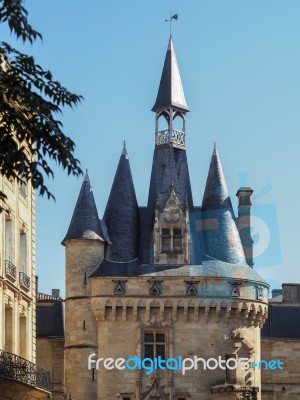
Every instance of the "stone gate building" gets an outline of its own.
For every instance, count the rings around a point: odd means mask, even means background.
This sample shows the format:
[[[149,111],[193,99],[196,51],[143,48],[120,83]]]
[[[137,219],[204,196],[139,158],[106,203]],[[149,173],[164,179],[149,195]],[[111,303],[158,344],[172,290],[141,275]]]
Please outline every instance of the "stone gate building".
[[[216,145],[213,150],[202,205],[193,202],[186,152],[186,122],[188,107],[185,99],[172,39],[170,38],[156,101],[152,110],[155,114],[155,139],[152,169],[147,206],[138,206],[127,151],[124,145],[103,218],[99,218],[88,175],[85,176],[68,231],[63,241],[66,252],[65,386],[69,400],[106,400],[111,399],[128,400],[173,399],[178,400],[261,399],[261,371],[251,365],[260,361],[260,330],[267,316],[268,302],[268,284],[253,270],[252,243],[250,228],[251,188],[238,189],[239,211],[235,217]],[[132,357],[156,359],[201,357],[206,360],[220,357],[225,360],[247,358],[251,364],[248,370],[224,368],[203,369],[200,362],[197,370],[189,370],[183,375],[181,370],[158,369],[149,375],[146,369],[105,369],[101,363],[98,369],[88,369],[88,357],[94,353],[100,358],[126,359]]]
[[[26,183],[22,181],[18,182],[15,178],[8,179],[0,174],[0,189],[7,197],[5,201],[0,201],[0,207],[4,209],[0,213],[0,345],[0,400],[22,400],[45,399],[50,395],[51,385],[50,373],[36,366],[36,280],[35,257],[35,193],[30,182]]]

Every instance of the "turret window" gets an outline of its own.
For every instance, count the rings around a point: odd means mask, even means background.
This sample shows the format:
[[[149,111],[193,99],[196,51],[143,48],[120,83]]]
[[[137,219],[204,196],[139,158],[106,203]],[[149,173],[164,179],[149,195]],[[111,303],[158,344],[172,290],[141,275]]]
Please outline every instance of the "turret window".
[[[160,295],[162,291],[161,288],[161,282],[163,281],[159,281],[155,280],[153,281],[149,281],[150,285],[150,294],[153,295]]]
[[[161,231],[161,252],[166,253],[170,252],[181,253],[182,251],[182,241],[183,237],[181,228],[167,228],[169,229],[163,228]]]
[[[186,294],[190,296],[194,296],[198,294],[198,285],[199,281],[186,281]]]
[[[263,300],[263,288],[258,286],[256,288],[256,296],[258,300]]]
[[[240,297],[240,285],[242,284],[238,283],[232,283],[231,294],[232,297]]]
[[[127,281],[125,280],[116,280],[118,281],[113,280],[114,288],[114,294],[117,295],[124,295],[126,292],[126,286],[125,286]]]

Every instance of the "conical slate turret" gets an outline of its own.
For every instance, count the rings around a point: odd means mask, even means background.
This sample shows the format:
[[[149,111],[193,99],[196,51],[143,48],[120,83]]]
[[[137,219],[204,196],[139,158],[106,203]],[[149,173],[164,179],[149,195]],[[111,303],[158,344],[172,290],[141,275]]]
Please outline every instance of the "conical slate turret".
[[[106,208],[104,215],[104,219],[107,227],[109,237],[112,243],[109,247],[107,258],[112,261],[120,262],[133,260],[137,257],[139,248],[139,211],[133,181],[128,156],[126,148],[124,143],[124,146],[117,169]]]
[[[104,241],[103,237],[100,220],[99,219],[97,209],[89,179],[88,174],[86,173],[79,195],[73,214],[69,228],[67,233],[62,243],[64,244],[65,241],[71,239],[91,239]]]
[[[156,101],[154,106],[151,110],[156,112],[168,108],[178,108],[185,111],[189,111],[185,98],[182,84],[177,61],[176,55],[174,50],[173,41],[171,37],[169,41],[163,69],[160,83]]]
[[[187,204],[191,212],[193,209],[193,202],[186,151],[186,134],[185,130],[186,122],[186,112],[189,111],[185,98],[172,39],[170,38],[156,101],[152,111],[155,111],[155,144],[148,200],[147,209],[143,216],[143,228],[141,244],[141,257],[144,263],[153,262],[153,249],[154,247],[153,240],[154,218],[158,203],[161,212],[163,210],[169,195],[171,185],[174,186],[175,192],[182,209],[186,209]],[[182,123],[182,128],[178,128],[178,122],[174,123],[175,120]],[[167,128],[160,126],[162,121],[167,124]]]
[[[210,166],[203,198],[202,207],[203,210],[210,210],[224,208],[232,208],[232,204],[230,199],[228,190],[225,178],[222,167],[217,150],[215,143],[210,165]]]
[[[244,253],[236,223],[231,201],[222,167],[217,150],[215,145],[211,161],[209,171],[202,204],[202,227],[206,250],[208,256],[229,263],[245,263],[245,258]]]

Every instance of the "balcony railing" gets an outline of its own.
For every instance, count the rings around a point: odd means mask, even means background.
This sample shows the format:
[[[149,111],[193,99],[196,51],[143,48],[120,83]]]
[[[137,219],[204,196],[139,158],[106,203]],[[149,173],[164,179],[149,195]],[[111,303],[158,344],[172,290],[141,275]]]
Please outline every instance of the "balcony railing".
[[[11,261],[7,260],[5,260],[5,269],[6,275],[10,276],[11,278],[16,279],[17,274],[16,271],[16,267]]]
[[[20,286],[21,286],[28,290],[30,289],[30,277],[23,272],[19,272],[19,280]]]
[[[43,369],[39,368],[34,364],[25,359],[24,359],[17,355],[0,350],[0,377],[12,380],[23,383],[28,385],[48,391],[51,391],[51,385],[50,372]]]
[[[156,145],[162,145],[167,143],[171,143],[176,147],[185,149],[185,132],[174,129],[170,130],[172,131],[168,130],[158,131],[156,134]]]

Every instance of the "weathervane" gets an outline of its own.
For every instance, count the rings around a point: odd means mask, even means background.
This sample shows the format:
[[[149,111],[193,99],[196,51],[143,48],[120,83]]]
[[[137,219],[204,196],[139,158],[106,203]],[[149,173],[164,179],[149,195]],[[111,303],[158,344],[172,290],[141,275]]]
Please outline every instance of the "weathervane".
[[[178,14],[174,14],[173,17],[170,9],[170,19],[166,19],[165,22],[170,22],[170,39],[172,36],[172,20],[178,20]]]

